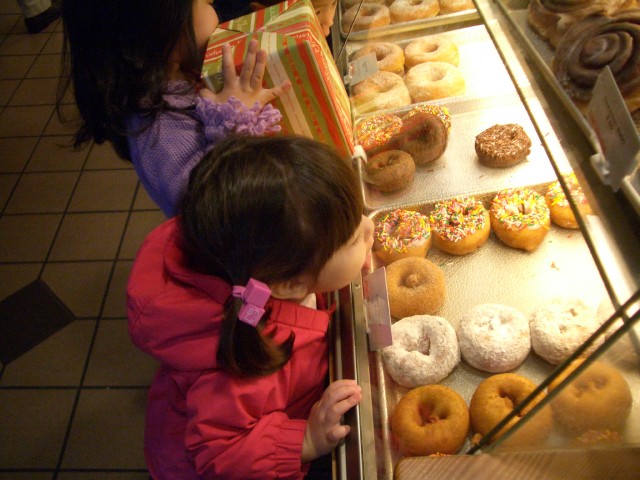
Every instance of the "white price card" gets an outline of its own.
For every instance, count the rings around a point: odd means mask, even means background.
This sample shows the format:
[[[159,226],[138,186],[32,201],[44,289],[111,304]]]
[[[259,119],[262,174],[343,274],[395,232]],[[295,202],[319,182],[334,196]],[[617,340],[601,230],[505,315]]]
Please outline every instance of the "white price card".
[[[371,53],[363,56],[349,63],[349,74],[348,78],[345,78],[345,83],[353,85],[378,72],[376,53]]]
[[[636,166],[637,161],[636,156],[640,150],[640,138],[609,67],[607,66],[601,72],[594,87],[592,98],[587,107],[587,118],[598,138],[606,163],[608,182],[615,191],[619,190],[624,178],[632,173]]]
[[[388,299],[386,277],[386,269],[383,267],[376,270],[363,278],[363,288],[364,302],[367,320],[367,325],[369,336],[369,349],[372,351],[392,345],[391,324],[391,318]]]

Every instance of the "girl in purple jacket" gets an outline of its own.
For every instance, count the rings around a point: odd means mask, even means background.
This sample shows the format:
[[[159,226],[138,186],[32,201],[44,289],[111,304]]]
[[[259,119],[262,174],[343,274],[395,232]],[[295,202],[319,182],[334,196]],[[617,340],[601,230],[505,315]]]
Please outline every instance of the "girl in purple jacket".
[[[71,83],[80,116],[80,125],[75,135],[74,146],[78,148],[92,140],[99,144],[109,140],[120,156],[133,162],[141,182],[150,196],[167,216],[173,216],[178,202],[186,188],[189,172],[213,145],[228,134],[237,132],[258,135],[279,130],[280,111],[267,104],[289,87],[287,83],[266,90],[262,85],[267,53],[259,50],[257,42],[251,44],[240,75],[236,74],[228,47],[223,52],[224,89],[218,94],[203,89],[200,80],[200,72],[208,39],[218,24],[218,17],[209,0],[65,0],[61,6],[65,38],[63,56],[65,66],[63,83],[59,92],[59,104],[66,89]]]
[[[324,389],[328,366],[328,328],[333,308],[325,308],[322,294],[342,288],[354,280],[368,258],[372,242],[373,221],[364,216],[359,182],[351,166],[330,148],[307,138],[283,136],[269,137],[240,137],[224,139],[194,168],[179,216],[167,221],[148,235],[135,260],[127,288],[128,327],[134,344],[160,361],[160,368],[150,388],[146,417],[145,452],[149,470],[154,479],[302,479],[311,461],[329,453],[349,432],[349,427],[340,423],[341,416],[361,401],[360,387],[352,380],[337,380]]]

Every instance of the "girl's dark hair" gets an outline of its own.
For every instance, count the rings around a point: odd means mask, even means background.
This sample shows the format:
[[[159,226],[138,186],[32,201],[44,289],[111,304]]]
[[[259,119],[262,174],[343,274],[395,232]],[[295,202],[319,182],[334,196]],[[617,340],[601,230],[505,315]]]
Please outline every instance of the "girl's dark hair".
[[[361,221],[363,203],[358,180],[351,166],[332,149],[307,138],[286,136],[266,137],[235,136],[219,143],[192,171],[187,192],[181,205],[180,213],[184,252],[191,267],[223,278],[233,285],[245,285],[251,277],[269,284],[289,280],[302,273],[317,276],[331,256],[352,237]],[[293,336],[278,346],[260,334],[261,322],[257,329],[236,320],[241,301],[235,299],[227,305],[217,357],[218,364],[229,372],[239,375],[265,375],[280,369],[289,359],[293,344]]]
[[[77,149],[90,140],[100,144],[106,141],[112,142],[117,153],[124,159],[129,159],[127,136],[126,118],[134,112],[147,114],[150,123],[165,105],[161,97],[167,81],[167,67],[169,55],[178,44],[186,50],[192,64],[186,67],[199,72],[200,64],[193,30],[192,2],[183,0],[62,0],[62,15],[64,31],[63,56],[63,72],[57,99],[59,114],[65,92],[72,87],[80,117],[80,125],[72,142]]]

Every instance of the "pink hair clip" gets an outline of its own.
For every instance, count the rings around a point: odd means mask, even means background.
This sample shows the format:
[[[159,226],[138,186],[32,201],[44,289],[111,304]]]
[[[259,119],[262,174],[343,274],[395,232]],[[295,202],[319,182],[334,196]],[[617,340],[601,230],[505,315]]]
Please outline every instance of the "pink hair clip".
[[[238,313],[238,319],[254,327],[258,324],[258,323],[265,311],[264,307],[272,292],[266,284],[257,280],[250,278],[245,287],[241,286],[233,286],[232,295],[242,300],[243,304]]]

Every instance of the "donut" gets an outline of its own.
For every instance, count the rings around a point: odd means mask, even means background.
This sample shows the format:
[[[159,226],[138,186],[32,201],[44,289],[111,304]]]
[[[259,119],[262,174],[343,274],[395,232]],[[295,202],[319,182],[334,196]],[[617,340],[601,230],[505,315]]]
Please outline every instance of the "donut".
[[[456,331],[462,356],[467,363],[475,368],[486,372],[499,373],[514,369],[523,363],[531,349],[530,335],[528,318],[521,312],[513,307],[497,304],[482,304],[474,307],[465,313],[461,318]]]
[[[402,209],[398,209],[383,216],[375,225],[373,250],[377,257],[386,264],[390,264],[400,259],[412,256],[425,257],[431,244],[432,239],[430,231],[429,220],[427,216],[415,211]]]
[[[528,251],[533,251],[540,245],[550,228],[550,214],[543,197],[532,190],[525,188],[501,190],[491,202],[490,215],[491,226],[498,237],[502,242],[511,247]]]
[[[375,54],[377,67],[379,71],[388,71],[400,75],[404,75],[405,54],[403,49],[399,46],[393,43],[387,42],[379,42],[369,44],[355,52],[352,57],[352,61],[370,54]]]
[[[412,390],[403,396],[396,406],[390,419],[392,433],[398,443],[400,451],[405,455],[414,456],[421,456],[439,454],[453,454],[458,452],[463,446],[469,431],[469,410],[465,401],[454,389],[441,385],[426,385]]]
[[[443,272],[437,265],[425,258],[412,256],[395,261],[386,267],[387,284],[391,316],[399,319],[413,315],[436,314],[444,304],[445,294],[445,285]]]
[[[516,124],[497,124],[485,130],[476,136],[475,141],[475,148],[479,161],[486,166],[503,168],[515,165],[525,159],[530,152],[531,144],[531,140],[521,126]]]
[[[433,105],[419,105],[408,111],[402,118],[402,126],[394,142],[397,148],[405,151],[411,154],[416,164],[421,165],[432,162],[441,157],[447,146],[451,123],[450,117],[447,108]]]
[[[465,82],[461,71],[455,66],[445,62],[426,62],[415,66],[409,69],[405,76],[405,83],[413,102],[415,103],[439,99],[463,94],[465,90]]]
[[[343,13],[341,26],[343,32],[358,31],[382,27],[390,24],[390,14],[389,9],[386,5],[367,2],[360,4],[356,4],[349,8]]]
[[[594,361],[591,365],[575,378],[550,401],[554,419],[564,432],[576,435],[582,434],[590,430],[609,430],[618,432],[623,429],[630,414],[633,399],[629,385],[619,371],[613,367],[600,361]],[[576,359],[555,379],[548,385],[548,391],[552,392],[572,372],[582,363],[585,359]]]
[[[355,5],[359,5],[360,4],[362,0],[341,0],[341,5],[343,10],[347,10]],[[367,0],[366,4],[367,3],[373,4],[386,5],[387,1],[388,0]]]
[[[368,183],[374,186],[381,192],[391,192],[403,189],[413,180],[415,171],[415,164],[413,159],[409,153],[401,150],[390,150],[378,153],[369,159],[364,167],[364,180]]]
[[[356,137],[358,142],[364,149],[368,155],[373,155],[389,148],[389,143],[400,131],[403,123],[400,117],[396,115],[388,113],[370,115],[356,125]]]
[[[472,0],[439,0],[440,8],[440,15],[444,15],[458,12],[471,9],[475,9],[475,6]]]
[[[410,68],[421,63],[437,61],[438,62],[445,62],[457,66],[459,65],[459,54],[458,49],[455,43],[446,37],[441,35],[430,35],[432,36],[422,37],[409,42],[404,50],[406,68]]]
[[[436,203],[429,217],[435,245],[440,249],[450,254],[461,255],[473,252],[487,241],[490,233],[490,224],[489,215],[482,203],[471,196],[458,196],[450,200]]]
[[[390,72],[379,71],[354,85],[351,99],[358,114],[361,114],[405,106],[411,104],[411,98],[402,78],[398,75]]]
[[[545,200],[550,210],[550,217],[552,222],[559,227],[570,229],[578,229],[579,226],[562,186],[559,181],[555,181],[549,187],[545,195]],[[591,209],[574,173],[563,175],[564,182],[569,190],[572,200],[583,215],[587,215],[591,214]]]
[[[486,436],[492,429],[528,397],[535,390],[536,386],[532,381],[525,377],[514,373],[500,373],[487,378],[480,383],[474,392],[470,404],[470,418],[472,431],[482,437]],[[551,432],[553,422],[551,409],[545,406],[505,439],[504,445],[510,447],[525,447],[543,444]],[[544,399],[545,395],[542,391],[517,415],[513,418],[490,439],[489,443],[495,442],[516,424],[525,415],[540,402]]]
[[[382,355],[387,371],[394,381],[405,387],[412,388],[423,385],[434,384],[448,376],[460,360],[460,353],[454,329],[448,321],[438,316],[421,315],[403,318],[391,326],[393,344],[382,349]]]
[[[600,326],[595,311],[578,298],[562,298],[558,297],[536,307],[532,313],[529,322],[532,347],[536,354],[551,364],[559,364],[565,360],[593,334]],[[593,352],[603,342],[603,338],[598,338],[594,343],[584,354],[586,356]]]
[[[608,430],[588,430],[575,438],[572,443],[573,445],[582,447],[586,446],[606,444],[618,444],[622,442],[622,438],[619,432]]]
[[[391,23],[401,23],[435,17],[439,12],[440,6],[438,0],[394,0],[389,8],[391,20]]]

